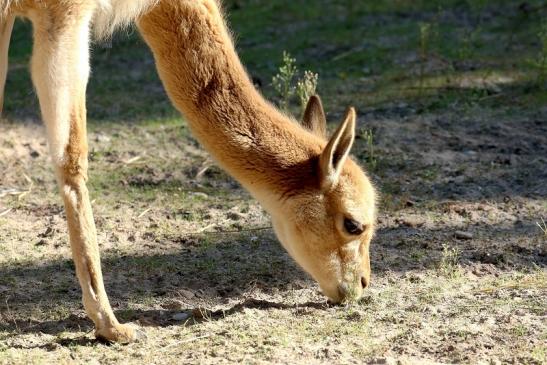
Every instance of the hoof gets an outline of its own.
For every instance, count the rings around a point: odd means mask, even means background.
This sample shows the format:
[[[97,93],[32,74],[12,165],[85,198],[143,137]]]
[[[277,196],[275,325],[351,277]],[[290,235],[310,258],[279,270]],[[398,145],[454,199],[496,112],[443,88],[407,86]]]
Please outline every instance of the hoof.
[[[98,340],[103,342],[112,343],[112,342],[125,344],[138,341],[144,337],[144,333],[135,326],[128,324],[118,324],[117,326],[99,329],[95,330],[95,335]]]

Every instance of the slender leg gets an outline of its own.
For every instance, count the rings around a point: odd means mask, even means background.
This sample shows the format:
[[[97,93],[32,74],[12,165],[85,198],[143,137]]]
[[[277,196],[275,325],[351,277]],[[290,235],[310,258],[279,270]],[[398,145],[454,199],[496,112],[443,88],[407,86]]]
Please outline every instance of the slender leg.
[[[66,211],[70,242],[77,275],[82,289],[84,306],[87,314],[95,324],[97,337],[111,341],[128,342],[135,338],[135,331],[130,325],[120,325],[113,313],[104,288],[94,222],[86,184],[87,176],[87,150],[85,93],[89,71],[89,59],[88,43],[89,23],[92,13],[91,9],[75,9],[71,13],[51,6],[40,13],[34,13],[31,18],[34,28],[34,48],[31,67],[33,80],[38,94],[43,118],[46,125],[49,145]]]
[[[8,54],[10,39],[14,23],[15,17],[11,15],[10,15],[0,18],[0,117],[3,110],[4,94],[5,84],[7,76],[8,66]]]

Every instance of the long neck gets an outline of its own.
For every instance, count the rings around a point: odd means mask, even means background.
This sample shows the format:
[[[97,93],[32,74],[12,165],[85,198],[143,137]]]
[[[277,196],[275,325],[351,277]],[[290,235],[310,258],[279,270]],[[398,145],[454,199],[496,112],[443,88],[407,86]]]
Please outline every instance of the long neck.
[[[262,98],[251,83],[237,55],[221,14],[214,0],[175,0],[161,2],[139,20],[138,24],[145,40],[152,50],[160,76],[173,103],[187,118],[193,133],[203,146],[208,150],[221,166],[242,183],[254,195],[261,200],[271,193],[282,196],[311,183],[310,178],[316,180],[314,159],[319,153],[324,142],[309,133],[279,112]]]

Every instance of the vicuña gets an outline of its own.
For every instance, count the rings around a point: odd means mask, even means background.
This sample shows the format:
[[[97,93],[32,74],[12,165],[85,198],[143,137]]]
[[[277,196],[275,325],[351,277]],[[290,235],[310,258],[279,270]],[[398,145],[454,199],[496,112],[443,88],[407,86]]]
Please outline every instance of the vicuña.
[[[332,137],[327,138],[325,116],[319,97],[310,99],[301,125],[272,106],[255,89],[238,57],[218,3],[214,0],[0,0],[0,97],[3,102],[9,40],[15,16],[29,17],[33,25],[34,46],[31,64],[32,79],[39,98],[42,117],[46,126],[49,148],[65,207],[72,254],[82,291],[85,310],[94,323],[97,337],[111,341],[126,342],[134,340],[137,332],[132,325],[120,324],[113,313],[103,285],[96,231],[86,183],[88,163],[85,96],[89,72],[89,44],[92,31],[98,37],[108,36],[118,27],[134,22],[153,53],[159,75],[173,104],[185,116],[194,135],[221,167],[234,177],[258,200],[271,216],[274,229],[281,243],[298,264],[318,282],[323,293],[334,302],[359,298],[370,281],[369,246],[375,227],[375,190],[364,172],[349,156],[355,136],[356,112],[350,107]]]

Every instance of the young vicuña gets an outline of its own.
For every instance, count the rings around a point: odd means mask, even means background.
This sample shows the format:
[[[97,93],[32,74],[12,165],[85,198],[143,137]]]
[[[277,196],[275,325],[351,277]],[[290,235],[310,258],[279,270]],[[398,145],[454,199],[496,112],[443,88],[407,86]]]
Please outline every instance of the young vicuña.
[[[369,246],[375,228],[375,191],[366,175],[348,155],[354,141],[356,118],[355,110],[351,107],[330,139],[326,138],[326,120],[319,97],[310,98],[303,120],[304,128],[271,106],[255,89],[239,60],[218,3],[212,0],[0,0],[0,65],[1,99],[7,71],[7,52],[14,16],[28,17],[33,24],[34,46],[31,67],[32,77],[39,99],[50,150],[66,212],[71,248],[87,314],[95,324],[96,336],[111,341],[127,342],[136,338],[134,326],[120,324],[113,314],[103,284],[95,227],[87,187],[87,155],[85,95],[89,72],[89,44],[91,29],[99,38],[111,35],[116,27],[134,22],[153,53],[159,74],[172,102],[185,116],[194,135],[220,165],[246,188],[270,214],[277,237],[288,252],[319,284],[324,294],[335,302],[358,298],[370,281]]]

